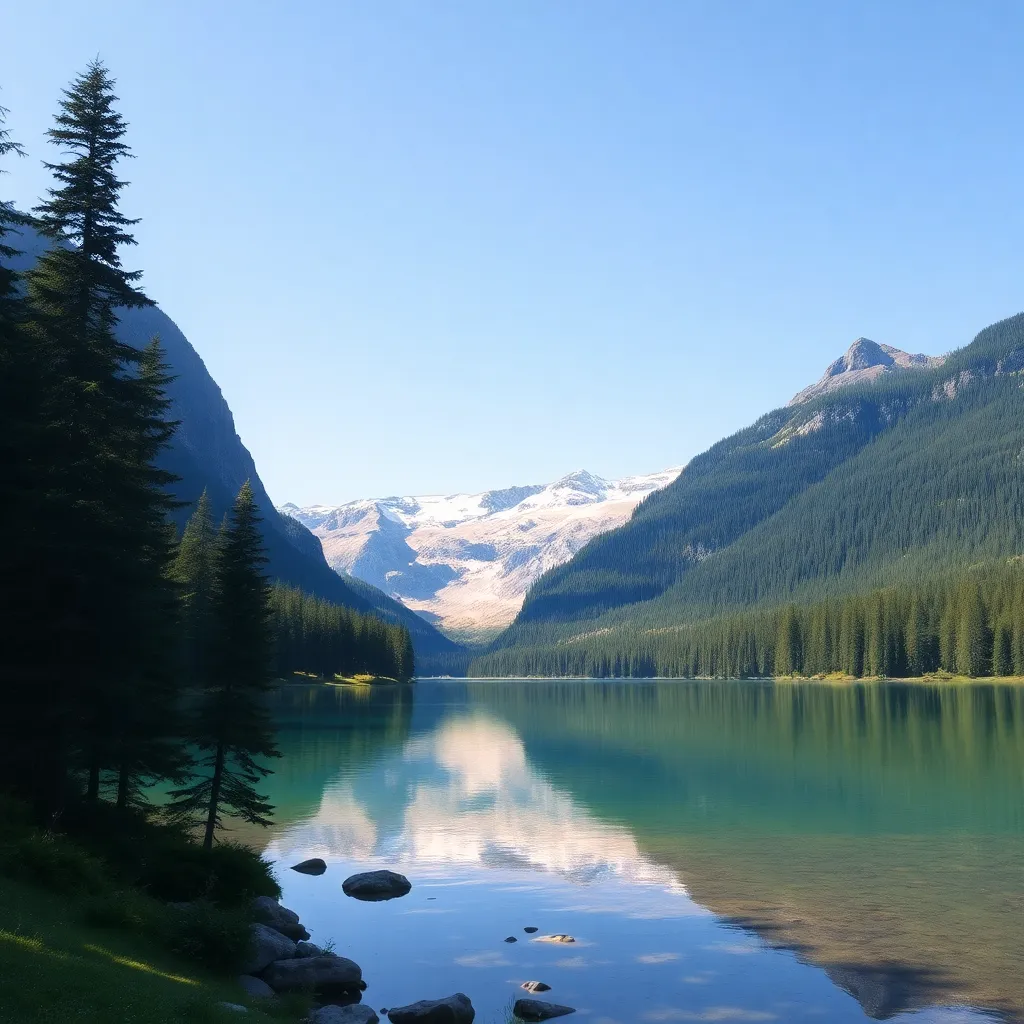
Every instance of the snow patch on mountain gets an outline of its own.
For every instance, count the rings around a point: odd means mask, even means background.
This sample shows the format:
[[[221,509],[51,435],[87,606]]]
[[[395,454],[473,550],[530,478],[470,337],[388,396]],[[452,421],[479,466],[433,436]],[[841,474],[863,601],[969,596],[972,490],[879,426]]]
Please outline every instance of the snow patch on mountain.
[[[511,487],[474,494],[411,496],[356,500],[339,506],[285,504],[278,510],[304,523],[320,540],[331,567],[378,587],[458,639],[486,639],[512,622],[531,583],[547,570],[568,560],[592,537],[623,524],[644,497],[676,480],[682,469],[677,467],[657,473],[609,481],[581,469],[549,484]]]

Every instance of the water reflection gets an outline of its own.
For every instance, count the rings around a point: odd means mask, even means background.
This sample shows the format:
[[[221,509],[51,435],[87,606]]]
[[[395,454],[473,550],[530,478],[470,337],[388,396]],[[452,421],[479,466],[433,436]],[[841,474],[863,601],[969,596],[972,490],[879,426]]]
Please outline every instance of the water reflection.
[[[926,1006],[917,1020],[978,1019],[967,1010],[937,1009],[944,1004],[987,1006],[1009,1019],[1024,1019],[1021,951],[1024,945],[1024,691],[1010,687],[829,687],[699,683],[420,683],[414,689],[291,689],[279,697],[284,757],[273,795],[280,809],[268,852],[283,861],[316,854],[336,863],[335,885],[287,877],[290,900],[314,899],[324,927],[356,928],[364,959],[394,950],[396,927],[423,977],[467,990],[466,973],[481,979],[474,1002],[499,1008],[522,971],[545,970],[558,980],[559,994],[591,1007],[591,1020],[765,1020],[890,1018]],[[414,895],[368,917],[339,895],[340,871],[361,865],[398,866],[414,879]],[[544,917],[543,926],[578,932],[579,945],[542,953],[534,942],[500,947],[505,932],[526,923],[526,912]]]

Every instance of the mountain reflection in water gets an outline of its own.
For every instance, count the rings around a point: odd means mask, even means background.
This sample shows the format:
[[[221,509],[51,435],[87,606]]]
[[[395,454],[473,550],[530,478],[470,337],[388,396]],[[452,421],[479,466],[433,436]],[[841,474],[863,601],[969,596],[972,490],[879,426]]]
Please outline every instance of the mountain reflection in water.
[[[324,880],[282,876],[288,902],[314,923],[314,935],[342,928],[338,949],[367,966],[408,944],[409,976],[436,987],[415,997],[464,989],[476,1003],[500,1008],[531,966],[593,1021],[883,1019],[918,1009],[917,1020],[968,1020],[980,1014],[944,1007],[982,1007],[1000,1019],[1024,1020],[1024,689],[1008,686],[802,685],[755,682],[421,681],[412,687],[348,688],[288,687],[275,696],[283,759],[275,763],[270,795],[279,809],[266,852],[286,864],[309,855],[335,862]],[[340,895],[341,872],[367,866],[393,866],[411,876],[414,894],[368,913]],[[591,932],[593,937],[538,962],[535,944],[501,947],[502,937],[555,908],[551,929]]]

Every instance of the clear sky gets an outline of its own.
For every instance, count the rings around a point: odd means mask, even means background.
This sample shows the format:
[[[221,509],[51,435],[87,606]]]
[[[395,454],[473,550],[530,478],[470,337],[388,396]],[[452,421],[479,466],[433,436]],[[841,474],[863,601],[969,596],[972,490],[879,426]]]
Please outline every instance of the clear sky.
[[[0,181],[5,196],[30,206],[46,186],[44,137],[61,87],[97,53],[115,73],[134,152],[124,212],[143,218],[128,264],[145,270],[145,287],[186,333],[223,389],[273,500],[305,503],[544,482],[578,467],[612,477],[675,465],[791,397],[860,335],[914,351],[940,353],[968,342],[980,327],[1024,308],[1024,3],[818,0],[290,0],[0,3],[0,101],[10,109],[9,127],[31,152]]]

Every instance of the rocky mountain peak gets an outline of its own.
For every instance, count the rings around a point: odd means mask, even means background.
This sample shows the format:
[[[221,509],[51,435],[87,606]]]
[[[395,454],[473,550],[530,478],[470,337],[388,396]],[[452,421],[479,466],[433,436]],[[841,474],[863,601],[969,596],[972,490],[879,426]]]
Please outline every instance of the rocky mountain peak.
[[[854,341],[843,356],[833,362],[826,370],[823,379],[837,376],[842,373],[867,369],[877,366],[884,367],[892,365],[896,360],[881,345],[867,338],[861,337]]]
[[[798,392],[788,404],[793,406],[845,387],[873,380],[884,373],[902,369],[924,369],[941,365],[946,357],[909,353],[891,346],[877,343],[865,337],[859,337],[850,346],[844,354],[829,365],[820,380]]]

